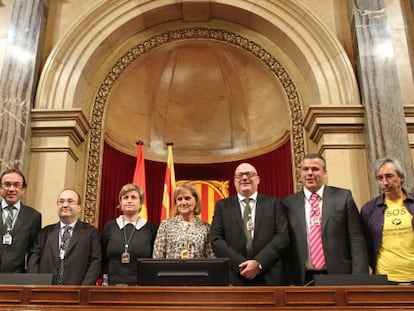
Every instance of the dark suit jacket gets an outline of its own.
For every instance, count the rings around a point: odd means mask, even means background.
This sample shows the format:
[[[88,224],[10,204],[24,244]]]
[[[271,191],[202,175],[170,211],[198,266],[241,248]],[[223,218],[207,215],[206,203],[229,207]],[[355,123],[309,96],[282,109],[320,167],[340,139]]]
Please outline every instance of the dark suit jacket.
[[[322,240],[326,263],[326,267],[329,274],[351,274],[368,273],[368,268],[367,249],[361,223],[361,219],[357,208],[352,196],[351,191],[344,189],[329,186],[325,186],[323,195],[322,214]],[[287,213],[291,241],[289,255],[286,261],[289,265],[289,282],[298,285],[303,285],[305,281],[305,265],[308,254],[307,236],[305,214],[305,196],[303,191],[300,191],[286,198],[282,201]]]
[[[12,245],[4,245],[0,239],[0,272],[7,273],[26,272],[26,257],[33,245],[38,232],[41,228],[41,214],[34,209],[21,203],[20,211],[11,232],[12,238]],[[5,233],[7,228],[4,226],[3,221],[0,221],[0,234],[2,238]]]
[[[244,228],[239,202],[237,196],[235,196],[218,201],[216,205],[211,228],[211,241],[216,257],[230,258],[230,280],[233,285],[283,285],[283,267],[281,257],[289,243],[287,219],[278,198],[258,194],[255,215],[255,223],[253,245],[253,258],[247,258],[246,253]],[[242,262],[249,259],[256,259],[262,266],[263,270],[254,280],[250,281],[240,275],[238,265]]]
[[[95,285],[100,273],[101,267],[101,247],[99,234],[96,228],[88,224],[78,220],[74,228],[64,260],[64,285]],[[35,273],[54,273],[53,283],[56,284],[56,272],[59,261],[59,239],[60,223],[47,226],[40,231],[30,257],[28,267],[28,272]]]

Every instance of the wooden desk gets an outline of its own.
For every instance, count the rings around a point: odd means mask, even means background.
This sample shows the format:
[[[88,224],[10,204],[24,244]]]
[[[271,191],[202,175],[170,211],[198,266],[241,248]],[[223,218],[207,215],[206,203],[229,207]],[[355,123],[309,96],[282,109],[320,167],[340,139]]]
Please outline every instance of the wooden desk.
[[[414,310],[414,286],[362,286],[288,287],[128,287],[62,286],[9,286],[1,285],[0,290],[0,310],[51,310],[55,311],[76,310],[175,310],[336,310]]]

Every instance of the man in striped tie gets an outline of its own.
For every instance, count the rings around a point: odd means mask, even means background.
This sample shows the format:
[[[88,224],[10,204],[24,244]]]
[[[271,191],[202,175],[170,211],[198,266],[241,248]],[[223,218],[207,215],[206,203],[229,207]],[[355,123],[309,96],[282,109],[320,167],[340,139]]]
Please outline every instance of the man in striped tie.
[[[357,274],[368,273],[368,263],[366,243],[361,225],[360,215],[350,190],[325,185],[324,180],[327,174],[326,163],[324,158],[318,154],[307,154],[301,162],[301,179],[304,186],[302,190],[284,199],[283,203],[288,217],[291,240],[289,255],[286,261],[289,265],[289,278],[288,283],[298,285],[312,284],[314,274]]]

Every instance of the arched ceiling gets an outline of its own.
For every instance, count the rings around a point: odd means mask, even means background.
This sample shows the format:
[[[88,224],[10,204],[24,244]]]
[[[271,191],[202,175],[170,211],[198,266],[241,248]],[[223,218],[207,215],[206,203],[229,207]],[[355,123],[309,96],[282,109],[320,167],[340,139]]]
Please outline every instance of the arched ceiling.
[[[40,82],[35,106],[39,109],[63,109],[80,108],[91,124],[90,141],[88,148],[88,169],[98,170],[102,139],[106,136],[113,144],[117,139],[119,150],[135,155],[135,140],[142,138],[148,147],[153,148],[155,158],[165,160],[166,149],[162,141],[175,140],[175,160],[192,158],[196,160],[214,160],[212,154],[227,156],[237,154],[246,156],[254,149],[258,152],[263,152],[281,137],[280,132],[286,117],[286,109],[279,110],[278,104],[285,99],[280,89],[279,81],[283,86],[285,96],[289,102],[290,126],[295,155],[303,152],[303,111],[311,105],[353,105],[359,102],[356,81],[346,53],[336,39],[308,9],[297,0],[233,0],[229,1],[215,0],[196,1],[178,0],[156,0],[148,1],[109,0],[100,2],[79,20],[52,52],[44,68]],[[238,34],[245,42],[240,43],[241,49],[225,47],[225,43],[216,42],[210,46],[180,46],[184,40],[158,46],[156,42],[146,42],[138,58],[124,66],[124,57],[133,46],[173,27],[178,28],[199,27],[214,28]],[[151,87],[136,95],[135,84],[133,92],[138,98],[135,104],[123,89],[138,77],[150,82],[139,74],[150,66],[158,70],[157,81],[161,82],[161,88]],[[134,130],[128,140],[115,128],[121,126],[134,109],[139,121],[146,113],[150,119],[143,125],[131,124]],[[194,66],[197,53],[202,56],[204,69],[209,73],[198,86],[197,79],[186,79],[193,89],[197,89],[198,97],[183,87],[184,78],[193,77],[203,68]],[[276,59],[282,74],[275,79],[274,60],[264,60],[255,50],[257,44]],[[211,124],[207,124],[211,137],[203,137],[194,134],[202,131],[203,118],[214,111],[218,111]],[[248,64],[249,73],[262,82],[258,83],[242,75],[243,64]],[[191,115],[193,124],[191,129],[182,121],[188,119],[188,111],[196,111]],[[179,78],[159,80],[168,77],[166,69],[173,70]],[[126,115],[116,108],[127,103],[130,114]],[[240,81],[230,80],[229,73],[238,74]],[[170,123],[172,110],[180,122]],[[224,111],[228,116],[227,124],[216,125],[224,118]],[[164,53],[159,63],[154,61],[156,53]],[[244,96],[243,100],[232,97],[235,91]],[[111,113],[117,113],[119,118],[117,123],[110,117]],[[268,68],[272,67],[272,74],[258,59],[268,62]],[[154,103],[155,95],[167,97]],[[206,91],[212,89],[221,91],[214,95]],[[218,148],[210,142],[217,137]],[[198,146],[205,146],[204,151],[198,152]],[[234,56],[234,61],[230,63],[228,55]],[[215,109],[208,109],[207,100]],[[162,110],[166,104],[173,109]],[[266,104],[270,102],[277,106],[271,107]],[[137,102],[145,106],[137,108]],[[145,157],[153,157],[150,151]],[[274,129],[273,138],[268,136]],[[226,88],[216,81],[222,81]],[[268,98],[275,96],[274,102]],[[205,85],[204,92],[199,91]]]
[[[118,148],[127,151],[139,138],[145,142],[146,155],[155,158],[161,156],[157,150],[164,150],[166,142],[174,142],[174,152],[179,155],[180,160],[188,162],[209,162],[244,157],[265,150],[271,150],[287,135],[290,123],[288,105],[285,93],[277,77],[256,57],[239,48],[224,43],[207,40],[183,40],[163,45],[146,53],[135,60],[116,80],[106,104],[105,139]]]

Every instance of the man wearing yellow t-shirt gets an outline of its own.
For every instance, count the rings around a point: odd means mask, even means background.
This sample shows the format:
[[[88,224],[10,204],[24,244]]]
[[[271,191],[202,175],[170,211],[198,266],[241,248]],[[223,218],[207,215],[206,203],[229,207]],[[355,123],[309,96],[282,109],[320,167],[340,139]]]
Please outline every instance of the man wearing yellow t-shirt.
[[[362,207],[361,212],[363,223],[367,237],[367,241],[370,263],[374,273],[387,275],[389,281],[398,284],[414,284],[414,226],[413,222],[414,206],[414,194],[407,192],[403,187],[405,173],[401,165],[398,160],[391,158],[384,158],[376,161],[375,166],[375,176],[382,192],[382,194],[368,202]]]

